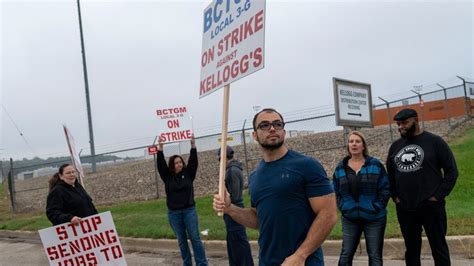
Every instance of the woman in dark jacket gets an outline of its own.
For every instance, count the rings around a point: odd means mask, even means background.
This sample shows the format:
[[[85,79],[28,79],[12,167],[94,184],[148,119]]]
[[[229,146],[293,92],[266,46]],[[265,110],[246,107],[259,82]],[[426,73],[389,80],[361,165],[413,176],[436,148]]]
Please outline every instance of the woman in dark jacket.
[[[369,261],[369,265],[382,265],[383,261],[382,257],[383,247],[384,233],[386,225],[386,207],[389,196],[390,197],[388,176],[384,167],[380,161],[373,157],[369,156],[367,145],[363,134],[357,131],[352,131],[349,135],[347,149],[348,154],[337,166],[333,175],[333,185],[335,190],[338,207],[341,213],[343,239],[342,248],[339,261],[339,265],[352,265],[352,261],[363,231],[364,233]]]
[[[72,165],[68,164],[64,164],[60,166],[59,170],[49,181],[49,193],[47,198],[46,215],[53,225],[57,225],[70,222],[74,224],[79,224],[82,218],[98,213],[90,197],[76,178],[76,173]]]
[[[208,265],[203,245],[199,235],[197,212],[195,208],[194,193],[193,182],[196,176],[198,165],[197,151],[195,145],[194,134],[191,140],[191,148],[187,167],[181,155],[174,155],[169,158],[168,166],[166,163],[163,151],[163,144],[160,139],[158,147],[157,160],[157,166],[160,176],[164,183],[167,196],[167,202],[169,222],[177,238],[183,262],[183,265],[192,265],[192,259],[187,240],[189,235],[194,253],[196,265]]]

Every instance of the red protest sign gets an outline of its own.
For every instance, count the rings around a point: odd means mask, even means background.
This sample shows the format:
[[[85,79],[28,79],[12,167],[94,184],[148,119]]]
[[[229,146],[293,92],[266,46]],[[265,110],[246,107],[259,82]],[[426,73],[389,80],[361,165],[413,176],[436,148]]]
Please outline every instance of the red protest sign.
[[[153,155],[157,153],[158,151],[158,147],[156,146],[150,146],[149,145],[148,150],[149,155]]]

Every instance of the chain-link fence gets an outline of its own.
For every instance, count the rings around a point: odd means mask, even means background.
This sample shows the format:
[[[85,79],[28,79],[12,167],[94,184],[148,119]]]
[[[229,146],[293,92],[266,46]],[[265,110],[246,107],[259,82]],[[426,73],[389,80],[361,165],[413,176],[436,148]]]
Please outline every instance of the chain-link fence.
[[[91,172],[91,156],[80,156],[86,173],[85,186],[99,203],[111,203],[119,201],[155,199],[165,196],[164,187],[157,173],[153,155],[148,155],[147,146],[140,146],[96,155],[97,169],[96,174]],[[474,96],[474,83],[466,82],[464,84],[423,93],[416,92],[404,98],[393,100],[381,99],[384,103],[373,105],[375,129],[364,129],[368,139],[379,145],[381,158],[385,147],[398,137],[396,127],[391,119],[402,108],[409,107],[418,111],[421,126],[435,132],[442,132],[442,126],[448,132],[471,117],[473,106],[470,98]],[[324,157],[322,161],[328,173],[344,151],[344,134],[341,127],[336,125],[333,107],[329,106],[324,108],[315,108],[301,111],[296,114],[283,114],[286,121],[287,145],[303,153],[319,158]],[[55,173],[61,164],[70,162],[69,157],[61,160],[34,163],[12,162],[4,162],[0,164],[3,177],[8,177],[7,187],[13,210],[30,211],[43,207],[48,190],[47,179]],[[229,126],[228,145],[233,146],[237,156],[243,163],[247,175],[253,169],[260,158],[259,149],[252,137],[252,121],[248,119]],[[202,135],[197,131],[196,145],[199,151],[200,169],[200,176],[214,176],[218,171],[218,160],[215,152],[220,146],[220,133]],[[165,145],[165,156],[189,153],[190,146],[189,141]],[[204,179],[194,186],[198,188],[197,195],[213,192],[209,187],[217,187],[215,179]],[[441,124],[427,121],[441,121]],[[100,191],[108,191],[103,196]]]

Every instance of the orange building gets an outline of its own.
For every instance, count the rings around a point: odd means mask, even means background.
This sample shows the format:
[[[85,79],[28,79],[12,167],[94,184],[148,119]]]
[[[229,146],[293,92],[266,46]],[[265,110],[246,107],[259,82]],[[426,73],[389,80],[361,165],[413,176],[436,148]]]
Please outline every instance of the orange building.
[[[422,120],[426,121],[447,119],[448,115],[451,117],[457,117],[462,116],[466,114],[466,102],[464,97],[458,97],[456,98],[447,99],[448,111],[447,113],[446,108],[446,104],[445,100],[439,100],[427,102],[424,102],[423,107],[420,106],[420,104],[416,104],[406,105],[382,109],[373,110],[374,126],[385,125],[393,122],[393,116],[397,113],[402,109],[407,108],[411,108],[417,111],[420,121]],[[471,115],[474,108],[474,101],[467,101],[470,102],[470,108],[468,111]],[[390,113],[390,121],[388,115],[388,110]]]

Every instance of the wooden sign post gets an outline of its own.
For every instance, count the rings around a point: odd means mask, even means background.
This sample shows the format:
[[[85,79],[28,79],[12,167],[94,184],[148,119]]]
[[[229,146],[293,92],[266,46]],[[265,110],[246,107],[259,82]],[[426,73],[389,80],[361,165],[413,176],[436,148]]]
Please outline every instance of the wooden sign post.
[[[226,154],[227,142],[228,116],[229,105],[230,83],[256,72],[264,67],[265,0],[227,1],[214,0],[205,8],[203,16],[203,38],[201,58],[201,74],[199,94],[200,98],[208,95],[224,86],[224,95],[222,121],[221,144],[221,154]],[[224,181],[226,166],[226,156],[221,156],[219,176],[219,195],[222,199],[225,195]]]
[[[227,143],[228,117],[229,103],[230,85],[224,85],[224,90],[223,109],[222,120],[221,143],[221,155],[219,175],[219,195],[222,200],[225,195],[225,175],[227,158],[226,153],[227,155]],[[219,211],[218,215],[221,216],[224,214]]]

